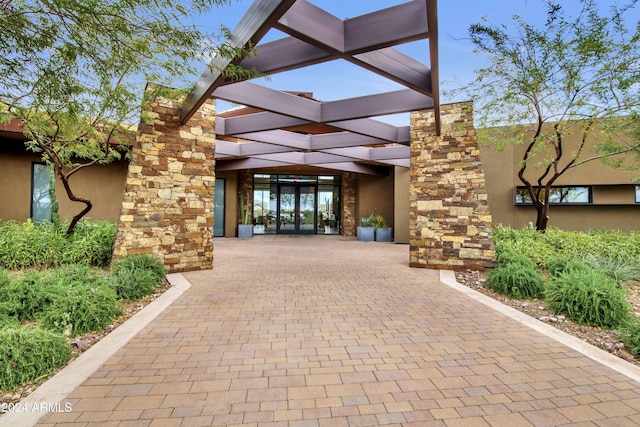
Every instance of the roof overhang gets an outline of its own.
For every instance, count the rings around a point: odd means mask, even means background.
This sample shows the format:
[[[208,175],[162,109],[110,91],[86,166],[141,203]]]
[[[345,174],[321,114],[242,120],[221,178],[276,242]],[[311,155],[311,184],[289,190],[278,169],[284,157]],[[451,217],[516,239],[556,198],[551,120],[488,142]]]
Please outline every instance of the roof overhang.
[[[255,0],[226,43],[236,47],[255,46],[256,55],[243,60],[215,57],[185,101],[181,114],[183,122],[189,119],[209,96],[253,108],[249,114],[216,118],[216,132],[220,137],[216,148],[217,170],[228,170],[296,165],[303,165],[366,173],[379,173],[381,166],[409,166],[409,126],[394,126],[372,118],[377,116],[421,110],[433,109],[439,118],[438,71],[438,40],[436,0],[417,0],[343,20],[304,0]],[[265,76],[336,60],[347,61],[405,87],[401,90],[324,102],[261,86],[251,81],[229,81],[225,76],[225,68],[232,64],[255,69]],[[393,46],[425,39],[428,45],[430,65],[425,65],[398,50]],[[272,29],[285,33],[284,38],[260,44],[261,39]],[[300,133],[319,125],[336,131],[322,134]],[[243,142],[229,142],[220,139],[239,140]]]

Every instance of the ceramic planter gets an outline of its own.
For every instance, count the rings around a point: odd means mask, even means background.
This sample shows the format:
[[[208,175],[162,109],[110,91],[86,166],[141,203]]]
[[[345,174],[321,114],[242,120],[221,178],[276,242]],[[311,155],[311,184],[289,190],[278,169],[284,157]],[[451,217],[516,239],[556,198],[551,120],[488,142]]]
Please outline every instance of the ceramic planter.
[[[362,227],[358,226],[357,229],[357,240],[368,242],[369,241],[374,241],[374,239],[375,231],[373,227]]]
[[[252,238],[253,236],[253,225],[249,224],[249,225],[238,224],[238,238]]]
[[[380,242],[391,242],[392,232],[392,228],[390,227],[386,227],[384,228],[380,228],[376,229],[375,234],[375,241]]]

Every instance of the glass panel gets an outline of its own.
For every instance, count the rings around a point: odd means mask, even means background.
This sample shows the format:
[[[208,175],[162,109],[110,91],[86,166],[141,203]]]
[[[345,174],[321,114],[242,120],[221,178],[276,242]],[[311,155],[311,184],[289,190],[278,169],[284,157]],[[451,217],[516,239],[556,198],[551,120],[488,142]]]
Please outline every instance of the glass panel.
[[[314,233],[316,230],[316,211],[315,204],[316,201],[315,186],[299,186],[299,207],[298,211],[299,217],[299,228],[298,232],[307,233]]]
[[[590,187],[555,187],[550,190],[549,201],[551,203],[563,204],[578,203],[590,203]]]
[[[214,208],[214,237],[224,237],[225,210],[225,179],[220,178],[216,178],[215,183]]]
[[[551,188],[549,196],[549,204],[587,204],[591,203],[591,187],[585,186],[583,187],[555,187]],[[516,189],[515,200],[516,204],[532,204],[531,198],[526,188],[518,187]]]
[[[329,185],[319,185],[318,196],[318,222],[319,224],[318,233],[331,234],[339,234],[340,202],[339,197],[340,191],[339,186]]]
[[[317,182],[317,176],[295,175],[279,175],[277,180],[281,183],[313,183]]]
[[[635,201],[636,203],[640,203],[640,185],[636,185],[638,186],[635,186]]]
[[[279,232],[292,233],[296,231],[295,221],[296,199],[295,200],[296,186],[288,186],[282,185],[281,184],[279,194],[278,226],[277,228]]]
[[[50,175],[51,171],[49,165],[34,163],[32,166],[32,183],[31,206],[31,215],[33,223],[39,223],[43,221],[51,221],[51,208],[50,185]]]
[[[276,230],[276,216],[277,212],[276,205],[276,192],[272,189],[276,188],[270,183],[269,174],[266,179],[258,179],[254,180],[253,209],[254,209],[253,216],[257,222],[254,228],[254,234],[275,234]]]

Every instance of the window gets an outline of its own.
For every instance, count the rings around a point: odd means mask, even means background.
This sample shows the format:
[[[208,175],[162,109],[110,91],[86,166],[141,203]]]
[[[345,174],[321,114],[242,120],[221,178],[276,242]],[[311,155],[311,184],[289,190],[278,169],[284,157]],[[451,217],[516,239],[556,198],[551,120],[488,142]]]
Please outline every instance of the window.
[[[588,186],[563,186],[561,187],[553,187],[550,189],[549,204],[555,205],[578,204],[592,204],[592,188]],[[515,194],[515,205],[531,205],[532,203],[529,193],[525,187],[517,187]]]
[[[51,188],[51,179],[50,181],[51,170],[48,165],[40,163],[32,163],[32,170],[31,204],[31,218],[34,223],[40,223],[44,221],[51,221],[51,198],[50,194]]]
[[[635,203],[640,203],[640,185],[636,185],[635,188]]]

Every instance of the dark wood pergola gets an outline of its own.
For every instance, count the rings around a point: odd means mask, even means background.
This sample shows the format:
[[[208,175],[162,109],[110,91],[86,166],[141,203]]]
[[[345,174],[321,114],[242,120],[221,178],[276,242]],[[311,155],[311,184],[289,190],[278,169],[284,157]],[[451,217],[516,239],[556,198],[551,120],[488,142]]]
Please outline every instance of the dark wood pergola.
[[[381,166],[409,166],[410,126],[396,127],[370,117],[427,109],[435,109],[435,116],[439,118],[437,0],[416,0],[345,20],[340,19],[305,0],[255,0],[226,43],[236,47],[254,45],[258,54],[246,59],[233,61],[220,57],[215,57],[183,104],[181,115],[183,122],[187,121],[209,97],[252,107],[253,113],[216,119],[216,134],[220,137],[216,144],[217,170],[232,170],[293,165],[306,165],[359,173],[378,174]],[[224,69],[231,64],[254,69],[265,75],[306,67],[333,60],[344,60],[384,77],[405,87],[401,90],[327,102],[321,102],[305,97],[264,87],[250,81],[228,81],[224,76]],[[428,38],[430,65],[425,65],[394,48],[398,45]],[[261,44],[261,40],[272,28],[285,33],[287,37]],[[300,133],[299,128],[324,125],[324,133]],[[232,138],[248,141],[241,144],[223,140]]]

